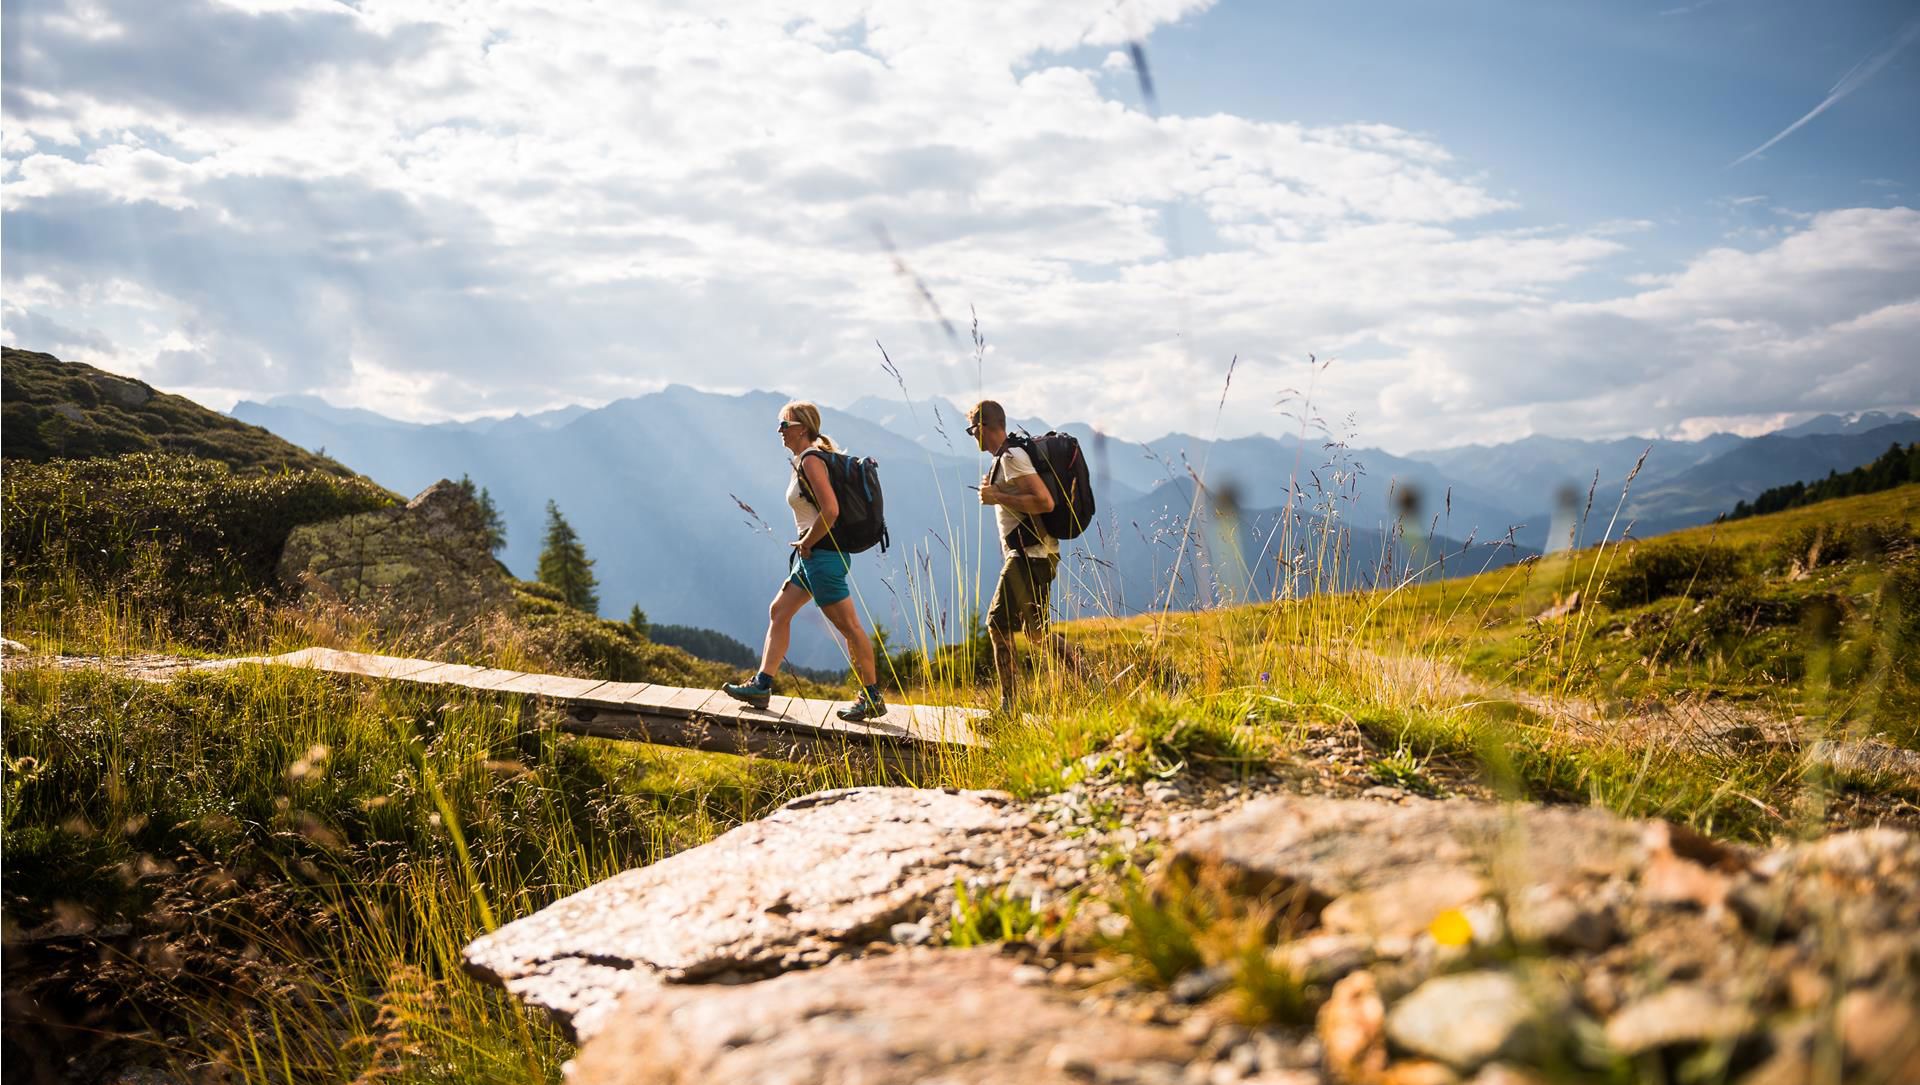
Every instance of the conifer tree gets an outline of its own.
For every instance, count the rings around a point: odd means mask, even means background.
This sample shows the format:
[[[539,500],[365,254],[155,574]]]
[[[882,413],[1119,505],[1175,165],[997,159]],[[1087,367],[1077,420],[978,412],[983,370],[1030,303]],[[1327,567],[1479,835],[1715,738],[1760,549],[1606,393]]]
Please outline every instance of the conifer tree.
[[[502,516],[486,488],[476,488],[469,475],[463,474],[459,485],[469,499],[473,499],[480,509],[481,526],[486,538],[490,552],[497,554],[506,544],[506,527]]]
[[[578,536],[562,515],[554,501],[547,502],[548,521],[545,542],[538,561],[537,577],[540,582],[559,590],[567,604],[591,614],[598,614],[597,582],[592,571],[594,560],[588,557]]]
[[[632,608],[628,621],[631,628],[642,636],[648,636],[650,632],[650,623],[645,613],[637,603]]]

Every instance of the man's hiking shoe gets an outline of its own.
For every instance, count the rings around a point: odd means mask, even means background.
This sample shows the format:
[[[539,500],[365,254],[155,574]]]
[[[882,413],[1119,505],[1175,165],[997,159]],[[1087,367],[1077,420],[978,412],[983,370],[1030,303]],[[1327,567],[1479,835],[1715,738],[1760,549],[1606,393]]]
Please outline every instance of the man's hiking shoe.
[[[727,683],[722,686],[722,692],[757,709],[767,709],[772,693],[771,687],[761,685],[755,682],[746,683]]]
[[[836,717],[847,722],[861,722],[883,716],[887,710],[886,706],[880,698],[862,695],[850,706],[836,711]]]

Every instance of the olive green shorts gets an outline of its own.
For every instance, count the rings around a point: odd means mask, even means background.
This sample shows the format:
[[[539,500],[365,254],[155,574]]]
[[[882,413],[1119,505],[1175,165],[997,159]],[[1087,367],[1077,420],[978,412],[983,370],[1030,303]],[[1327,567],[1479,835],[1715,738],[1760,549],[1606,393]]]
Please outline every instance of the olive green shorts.
[[[987,617],[988,629],[1005,633],[1021,631],[1036,635],[1046,631],[1049,619],[1051,587],[1056,574],[1059,560],[1057,556],[1035,558],[1011,553],[1005,559]]]

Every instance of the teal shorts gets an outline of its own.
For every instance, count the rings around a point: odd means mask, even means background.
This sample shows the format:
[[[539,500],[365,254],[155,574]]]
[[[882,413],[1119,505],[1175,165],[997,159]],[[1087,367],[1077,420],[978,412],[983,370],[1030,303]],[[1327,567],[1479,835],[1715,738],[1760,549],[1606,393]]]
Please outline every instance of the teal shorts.
[[[840,552],[815,549],[809,557],[802,559],[796,549],[787,583],[794,584],[811,595],[815,603],[823,608],[849,598],[851,593],[848,581],[850,558]]]

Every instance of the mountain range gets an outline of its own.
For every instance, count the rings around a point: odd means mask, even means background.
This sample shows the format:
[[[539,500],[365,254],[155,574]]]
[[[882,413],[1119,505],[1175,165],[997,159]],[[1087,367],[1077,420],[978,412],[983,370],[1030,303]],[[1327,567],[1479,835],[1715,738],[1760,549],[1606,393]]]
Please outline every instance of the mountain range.
[[[1058,609],[1077,616],[1267,597],[1285,588],[1283,566],[1302,579],[1301,554],[1281,554],[1283,510],[1291,508],[1293,529],[1333,523],[1344,529],[1343,582],[1401,574],[1417,566],[1459,572],[1534,554],[1570,534],[1591,485],[1601,514],[1609,514],[1622,482],[1645,453],[1626,511],[1641,535],[1702,522],[1766,487],[1866,463],[1891,443],[1920,439],[1920,418],[1881,415],[1817,419],[1763,439],[1717,434],[1698,441],[1635,439],[1584,441],[1543,437],[1400,456],[1308,436],[1207,439],[1175,433],[1145,443],[1119,440],[1078,422],[1056,427],[1079,438],[1090,459],[1101,511],[1098,525],[1069,548]],[[785,572],[792,527],[783,498],[789,465],[772,424],[787,396],[773,391],[726,395],[674,386],[607,405],[469,422],[415,424],[302,396],[236,404],[232,416],[329,455],[402,494],[415,492],[441,477],[468,475],[492,494],[507,524],[506,563],[526,575],[536,564],[548,499],[556,502],[594,556],[603,604],[616,617],[636,602],[656,621],[710,627],[756,645],[764,629],[765,607]],[[894,548],[857,559],[855,582],[864,611],[904,645],[918,629],[943,640],[961,634],[969,610],[984,610],[999,558],[995,529],[973,495],[987,460],[973,448],[956,404],[866,398],[823,411],[825,431],[844,447],[881,462]],[[822,622],[797,624],[793,655],[797,662],[831,666],[838,653]],[[1029,416],[1014,423],[1037,433],[1047,424]],[[1582,538],[1597,537],[1604,515]]]

